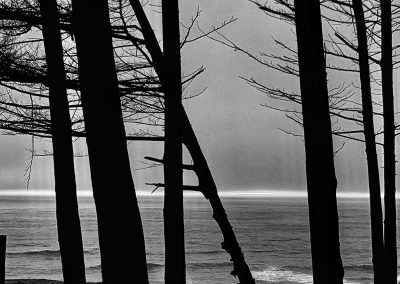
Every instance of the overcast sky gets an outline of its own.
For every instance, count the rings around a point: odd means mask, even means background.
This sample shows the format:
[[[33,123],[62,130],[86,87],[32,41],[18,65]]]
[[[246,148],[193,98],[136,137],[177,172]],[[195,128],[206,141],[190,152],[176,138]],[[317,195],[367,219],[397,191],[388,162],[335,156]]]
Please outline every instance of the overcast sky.
[[[298,86],[297,80],[262,67],[243,55],[208,39],[204,39],[185,47],[182,56],[183,71],[187,73],[202,65],[207,69],[193,84],[190,89],[193,93],[206,87],[206,92],[200,96],[183,102],[218,186],[222,190],[275,189],[305,190],[305,168],[304,147],[301,138],[291,136],[283,132],[279,128],[301,133],[301,128],[286,119],[283,114],[260,106],[267,101],[265,96],[245,83],[239,76],[256,78],[272,86],[296,90]],[[239,19],[223,30],[224,34],[241,46],[252,52],[265,51],[272,53],[278,50],[270,38],[274,37],[289,42],[295,47],[294,35],[287,26],[271,20],[247,0],[200,0],[196,1],[181,1],[181,19],[186,24],[199,6],[203,13],[199,21],[204,30],[231,17]],[[0,141],[0,189],[25,188],[24,169],[28,162],[28,152],[24,149],[30,147],[30,138],[7,137],[1,136]],[[367,191],[364,145],[350,141],[336,156],[336,167],[340,191]],[[135,142],[129,145],[133,172],[137,189],[152,191],[151,187],[145,185],[145,182],[162,182],[162,169],[134,170],[143,167],[142,161],[145,155],[162,157],[162,144],[156,143]],[[35,189],[52,189],[54,185],[51,157],[35,159],[30,188]],[[88,164],[85,158],[76,158],[77,177],[79,189],[90,189]],[[151,20],[156,30],[160,30],[160,14],[152,14]],[[76,151],[85,152],[85,144],[83,140],[75,145]],[[195,182],[192,176],[186,175],[187,182]]]

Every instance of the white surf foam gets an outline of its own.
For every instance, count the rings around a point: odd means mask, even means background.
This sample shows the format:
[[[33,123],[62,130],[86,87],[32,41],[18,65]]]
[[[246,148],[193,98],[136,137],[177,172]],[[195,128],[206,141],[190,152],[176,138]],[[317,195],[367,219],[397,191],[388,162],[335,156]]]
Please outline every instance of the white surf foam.
[[[271,266],[266,269],[262,271],[253,271],[252,273],[254,278],[257,280],[265,281],[270,282],[291,282],[305,284],[312,284],[313,278],[312,280],[312,275],[301,273],[295,272],[288,270],[281,269],[277,267],[276,267]]]
[[[286,283],[313,284],[313,279],[311,274],[302,273],[300,272],[296,272],[276,267],[270,265],[268,268],[262,271],[253,271],[252,273],[254,278],[257,280],[275,283],[280,283],[278,282]],[[349,281],[345,279],[343,283],[346,284],[360,284],[357,282]]]

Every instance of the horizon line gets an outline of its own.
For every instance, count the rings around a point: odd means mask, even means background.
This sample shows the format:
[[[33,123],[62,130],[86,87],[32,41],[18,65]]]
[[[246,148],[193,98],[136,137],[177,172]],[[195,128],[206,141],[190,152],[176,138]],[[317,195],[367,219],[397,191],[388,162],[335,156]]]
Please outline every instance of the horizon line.
[[[273,190],[225,190],[219,191],[218,194],[221,197],[230,197],[253,198],[267,197],[274,198],[307,198],[307,192],[303,190],[295,191],[297,190],[278,190]],[[44,196],[55,196],[55,190],[31,189],[0,189],[0,196]],[[337,192],[337,198],[369,198],[369,192]],[[139,190],[135,191],[137,196],[164,196],[163,190],[152,193],[152,191]],[[82,197],[92,197],[93,193],[92,190],[77,190],[77,196]],[[204,196],[199,192],[194,192],[184,191],[184,197],[199,197]],[[400,194],[396,194],[396,199],[400,199]],[[380,195],[384,196],[383,191]]]

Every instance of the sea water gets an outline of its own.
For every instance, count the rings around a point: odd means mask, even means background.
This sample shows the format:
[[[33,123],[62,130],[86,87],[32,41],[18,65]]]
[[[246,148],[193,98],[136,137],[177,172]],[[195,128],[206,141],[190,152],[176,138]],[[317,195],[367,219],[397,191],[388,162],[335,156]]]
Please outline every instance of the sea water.
[[[252,196],[241,195],[236,197],[221,197],[243,252],[257,283],[312,283],[307,202],[306,197]],[[0,234],[7,234],[7,256],[6,267],[7,279],[44,279],[61,280],[62,274],[57,239],[54,196],[22,196],[0,196]],[[238,283],[230,274],[233,267],[229,256],[221,247],[222,235],[217,224],[212,218],[212,211],[207,200],[201,197],[187,196],[184,201],[185,211],[185,230],[187,277],[187,283],[206,284]],[[369,221],[369,207],[367,198],[339,198],[340,232],[342,257],[345,271],[345,283],[372,283],[371,247]],[[145,234],[150,283],[163,283],[164,265],[163,267],[164,254],[162,213],[163,201],[162,196],[138,196]],[[80,215],[83,234],[86,270],[88,281],[101,281],[100,260],[97,236],[96,216],[92,196],[79,197]],[[116,245],[116,249],[121,249],[121,244]]]

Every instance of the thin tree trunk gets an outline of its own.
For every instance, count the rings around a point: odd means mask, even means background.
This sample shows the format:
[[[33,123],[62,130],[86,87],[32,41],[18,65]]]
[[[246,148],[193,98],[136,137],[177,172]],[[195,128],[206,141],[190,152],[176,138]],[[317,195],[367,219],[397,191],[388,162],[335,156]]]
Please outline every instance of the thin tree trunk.
[[[200,191],[202,192],[206,199],[208,199],[213,210],[213,217],[218,224],[225,240],[221,244],[222,248],[228,252],[234,265],[234,268],[231,274],[239,279],[241,284],[254,284],[255,282],[239,245],[232,227],[219,197],[217,188],[207,163],[189,120],[185,111],[182,106],[181,117],[184,126],[183,137],[183,141],[193,160],[194,170],[198,177]]]
[[[314,284],[343,283],[344,274],[340,251],[338,218],[336,194],[337,182],[335,174],[331,125],[329,110],[328,95],[321,20],[319,0],[311,0],[306,3],[301,0],[295,0],[295,19],[297,39],[303,119],[306,160],[306,168],[309,214],[313,276]]]
[[[251,284],[255,283],[237,240],[235,234],[229,221],[221,201],[218,195],[218,191],[207,163],[185,111],[182,105],[181,110],[181,117],[183,125],[183,142],[187,148],[194,162],[202,192],[209,201],[213,209],[213,217],[217,222],[224,237],[223,247],[230,255],[233,262],[234,268],[232,275],[237,276],[241,284]],[[131,5],[135,13],[137,19],[141,27],[146,46],[151,56],[156,71],[162,83],[164,83],[162,68],[164,59],[160,47],[153,31],[141,5],[140,1],[136,0],[130,0]]]
[[[69,113],[69,107],[66,86],[66,77],[63,59],[63,52],[59,22],[57,4],[56,0],[41,0],[39,1],[43,25],[43,36],[46,55],[47,69],[49,89],[49,100],[51,119],[51,129],[53,149],[56,201],[56,209],[58,236],[63,271],[64,283],[77,284],[86,283],[83,247],[77,200],[73,150],[72,142],[71,123]]]
[[[386,283],[391,284],[397,283],[397,255],[396,232],[396,206],[395,193],[396,189],[395,180],[395,134],[394,111],[393,84],[392,42],[392,30],[391,7],[391,1],[385,0],[380,0],[381,10],[381,33],[382,41],[381,46],[382,50],[381,61],[382,85],[383,107],[384,133],[384,187],[385,193],[384,197],[385,211],[384,240],[386,263]]]
[[[384,253],[383,230],[383,223],[381,197],[379,175],[379,168],[376,149],[373,115],[373,108],[371,94],[369,61],[368,56],[368,46],[364,14],[363,8],[361,0],[352,0],[357,32],[358,48],[360,76],[362,98],[363,122],[365,141],[369,184],[370,200],[371,240],[372,238],[372,254],[374,274],[374,283],[384,283]]]
[[[165,185],[164,208],[164,228],[165,250],[165,284],[186,284],[185,265],[184,219],[183,202],[183,180],[182,157],[182,126],[179,111],[181,107],[182,93],[180,44],[178,0],[162,0],[162,7],[163,36],[164,56],[164,64],[162,70],[164,79],[165,128],[164,157],[164,173]]]
[[[72,0],[73,21],[79,65],[79,78],[81,86],[81,96],[85,125],[93,191],[97,214],[98,227],[103,283],[107,284],[120,283],[148,283],[145,247],[142,225],[134,187],[133,179],[131,174],[118,88],[118,84],[114,59],[107,0],[88,1]]]

